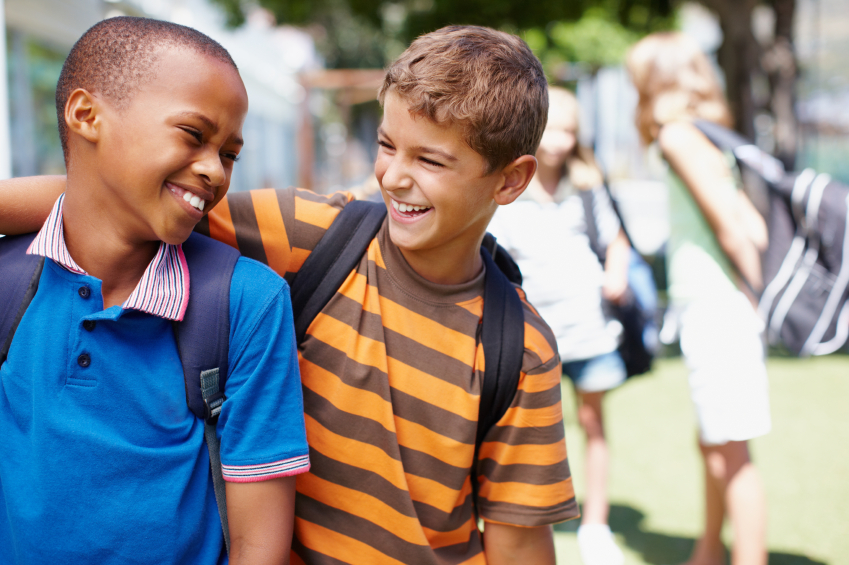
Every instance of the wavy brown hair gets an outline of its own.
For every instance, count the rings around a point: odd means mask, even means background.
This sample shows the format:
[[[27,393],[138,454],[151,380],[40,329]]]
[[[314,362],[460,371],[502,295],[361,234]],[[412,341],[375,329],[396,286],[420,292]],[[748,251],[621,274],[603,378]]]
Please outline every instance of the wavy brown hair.
[[[437,123],[457,123],[463,127],[465,142],[486,159],[490,173],[523,155],[534,155],[546,124],[548,107],[547,83],[541,64],[524,41],[513,35],[488,28],[473,26],[449,26],[419,37],[388,69],[378,95],[381,105],[390,89],[398,94],[408,103],[410,112],[424,116]]]
[[[663,124],[682,119],[705,119],[728,127],[732,127],[732,118],[719,81],[710,62],[694,40],[678,32],[663,32],[649,35],[633,46],[628,53],[626,65],[632,80],[639,94],[639,100],[636,115],[636,126],[644,142],[649,143],[656,139]]]

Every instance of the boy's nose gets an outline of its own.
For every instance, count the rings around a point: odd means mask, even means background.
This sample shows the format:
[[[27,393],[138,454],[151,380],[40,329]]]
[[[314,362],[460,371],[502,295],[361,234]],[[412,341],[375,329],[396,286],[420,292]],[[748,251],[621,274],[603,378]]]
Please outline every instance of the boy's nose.
[[[205,157],[194,162],[193,168],[195,173],[205,179],[208,184],[213,187],[217,187],[222,185],[226,182],[227,176],[221,157],[217,151],[209,151],[203,156]]]
[[[408,173],[407,168],[400,158],[395,157],[388,162],[383,176],[381,180],[381,184],[383,188],[390,191],[411,188],[413,184],[412,179]]]

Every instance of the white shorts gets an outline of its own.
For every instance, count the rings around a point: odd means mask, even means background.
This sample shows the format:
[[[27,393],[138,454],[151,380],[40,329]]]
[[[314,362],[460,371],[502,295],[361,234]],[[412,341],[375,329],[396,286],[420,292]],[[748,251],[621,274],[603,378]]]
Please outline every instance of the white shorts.
[[[680,344],[687,365],[690,370],[689,383],[700,429],[701,441],[707,445],[719,445],[732,441],[743,441],[767,434],[771,428],[768,382],[764,361],[763,324],[747,299],[741,292],[731,292],[715,297],[698,300],[687,305],[680,314]]]

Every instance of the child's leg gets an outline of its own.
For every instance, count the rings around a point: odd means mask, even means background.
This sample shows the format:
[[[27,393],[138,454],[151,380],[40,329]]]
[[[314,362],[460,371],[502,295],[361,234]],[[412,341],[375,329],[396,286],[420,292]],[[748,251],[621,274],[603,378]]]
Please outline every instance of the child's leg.
[[[746,441],[740,441],[717,445],[700,445],[705,465],[705,532],[697,543],[688,565],[715,565],[725,563],[724,548],[721,539],[722,520],[726,512],[731,521],[733,532],[732,565],[764,565],[768,562],[765,542],[766,532],[766,513],[764,492],[760,476],[750,459]]]
[[[726,512],[731,522],[733,530],[732,565],[767,565],[766,536],[766,524],[767,518],[765,494],[760,474],[750,459],[747,442],[739,441],[726,444],[717,448],[722,454],[725,465],[725,490],[724,497]]]
[[[607,496],[607,481],[609,460],[608,449],[604,433],[602,403],[604,392],[585,392],[577,391],[580,404],[578,408],[578,420],[586,435],[586,464],[584,504],[582,510],[582,524],[607,524],[609,508]]]
[[[723,480],[717,475],[722,475],[717,467],[721,467],[721,462],[718,457],[711,457],[710,448],[700,443],[701,452],[704,466],[705,519],[704,532],[697,541],[690,559],[686,565],[717,565],[725,563],[725,551],[721,538],[721,533],[725,512],[725,505]]]
[[[586,459],[585,494],[582,509],[582,521],[578,531],[578,545],[584,565],[621,565],[625,558],[616,544],[607,523],[609,510],[607,494],[608,459],[608,449],[604,432],[602,403],[605,392],[624,382],[626,375],[625,366],[617,352],[612,352],[591,359],[564,363],[564,371],[574,382],[578,398],[578,419],[586,435]]]

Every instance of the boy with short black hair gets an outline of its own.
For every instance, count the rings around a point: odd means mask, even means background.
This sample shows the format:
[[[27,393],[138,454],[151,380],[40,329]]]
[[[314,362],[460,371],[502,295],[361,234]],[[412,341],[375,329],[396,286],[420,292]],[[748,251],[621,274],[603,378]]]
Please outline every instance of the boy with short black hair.
[[[293,563],[555,563],[551,524],[578,516],[567,462],[560,396],[561,371],[554,336],[529,304],[524,303],[524,352],[518,388],[508,411],[487,434],[474,460],[484,366],[481,327],[485,275],[480,247],[489,221],[498,206],[509,204],[523,192],[537,167],[534,155],[547,119],[547,89],[542,67],[524,42],[514,36],[483,27],[449,27],[421,37],[390,67],[379,96],[384,106],[375,171],[389,216],[340,288],[312,322],[299,348],[312,471],[298,477]],[[325,197],[305,190],[265,190],[230,195],[198,227],[292,280],[351,198],[342,192]],[[0,197],[11,203],[17,190],[32,181],[7,184]],[[477,507],[472,492],[472,472],[477,474]],[[2,227],[28,219],[8,215]],[[477,530],[477,515],[485,521],[486,536]]]
[[[198,298],[190,295],[196,254],[181,248],[204,213],[224,197],[242,144],[241,130],[247,109],[247,94],[235,65],[225,49],[196,30],[169,23],[139,18],[114,18],[96,24],[77,42],[65,63],[56,93],[60,130],[68,171],[67,183],[26,253],[45,257],[37,289],[18,325],[0,374],[0,563],[141,563],[212,564],[228,562],[201,421],[190,412],[174,332]],[[217,427],[232,541],[230,563],[280,563],[289,555],[295,475],[309,468],[287,283],[264,266],[243,257],[235,262],[229,293],[229,368]]]

